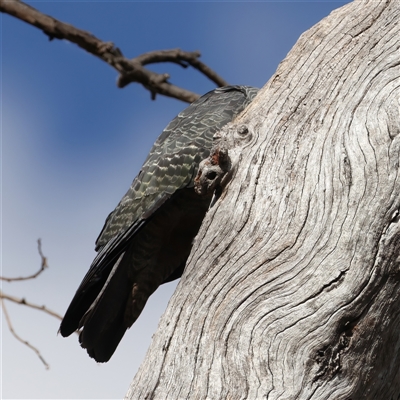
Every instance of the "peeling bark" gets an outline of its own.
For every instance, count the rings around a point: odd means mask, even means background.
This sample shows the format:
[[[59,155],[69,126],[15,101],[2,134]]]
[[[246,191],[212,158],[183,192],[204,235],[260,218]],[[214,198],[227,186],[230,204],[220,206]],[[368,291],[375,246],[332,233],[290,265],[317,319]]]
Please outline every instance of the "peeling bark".
[[[359,0],[338,9],[303,35],[250,106],[235,122],[221,133],[221,141],[227,146],[232,168],[232,179],[206,217],[197,237],[183,277],[160,323],[148,353],[129,390],[126,399],[351,399],[392,400],[400,398],[400,131],[400,1]],[[250,133],[249,140],[235,140],[235,135],[242,135],[244,124]]]

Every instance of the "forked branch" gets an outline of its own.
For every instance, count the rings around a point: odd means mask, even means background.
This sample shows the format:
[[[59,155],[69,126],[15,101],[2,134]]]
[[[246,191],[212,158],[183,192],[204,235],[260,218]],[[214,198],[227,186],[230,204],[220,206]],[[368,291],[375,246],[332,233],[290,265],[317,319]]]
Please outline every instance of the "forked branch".
[[[186,52],[179,49],[155,51],[143,54],[133,59],[125,58],[120,50],[111,42],[102,41],[90,33],[46,15],[19,0],[0,0],[0,11],[9,14],[42,30],[51,39],[64,39],[76,44],[83,49],[106,62],[119,72],[117,86],[121,88],[132,82],[139,83],[151,92],[152,99],[155,99],[156,94],[160,94],[190,103],[196,100],[199,95],[168,82],[169,74],[159,74],[147,69],[144,65],[163,62],[172,62],[184,67],[191,66],[206,76],[218,86],[224,86],[229,84],[210,68],[199,60],[200,52]]]
[[[5,304],[5,300],[11,301],[11,302],[22,305],[42,311],[60,320],[62,320],[63,317],[59,314],[46,307],[45,305],[38,305],[34,303],[28,301],[24,298],[21,298],[9,295],[0,290],[0,300],[3,311],[6,321],[8,327],[12,335],[19,341],[28,347],[35,352],[47,369],[49,369],[49,364],[45,360],[38,349],[27,341],[21,338],[16,332],[12,324],[11,319]],[[41,268],[35,273],[29,276],[12,278],[7,278],[0,276],[0,279],[8,282],[19,281],[34,279],[44,271],[48,267],[47,262],[47,258],[43,254],[41,247],[41,241],[42,240],[38,239],[38,251],[41,258]]]

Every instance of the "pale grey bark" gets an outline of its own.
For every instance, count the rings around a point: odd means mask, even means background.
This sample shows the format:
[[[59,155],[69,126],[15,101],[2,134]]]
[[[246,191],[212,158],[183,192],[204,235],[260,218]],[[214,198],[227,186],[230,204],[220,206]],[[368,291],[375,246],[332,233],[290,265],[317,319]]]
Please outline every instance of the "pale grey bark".
[[[235,127],[245,124],[249,129],[249,142],[235,140],[237,148],[227,150],[237,165],[232,180],[205,219],[194,246],[184,275],[162,318],[148,353],[127,394],[127,399],[362,399],[387,400],[400,398],[400,174],[400,1],[370,1],[353,2],[333,13],[303,35],[255,100],[234,125],[222,133],[227,136],[236,134]]]

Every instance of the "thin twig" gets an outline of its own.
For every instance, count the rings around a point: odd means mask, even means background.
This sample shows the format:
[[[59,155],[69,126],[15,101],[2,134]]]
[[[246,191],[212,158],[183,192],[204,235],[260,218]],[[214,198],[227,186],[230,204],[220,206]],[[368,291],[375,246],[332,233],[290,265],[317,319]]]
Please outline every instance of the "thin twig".
[[[0,300],[2,307],[7,323],[9,329],[13,336],[19,341],[34,351],[43,363],[48,370],[49,366],[48,364],[44,359],[37,348],[29,343],[29,342],[21,338],[15,331],[12,325],[11,320],[5,305],[5,300],[6,300],[22,305],[42,311],[62,321],[62,316],[54,311],[51,310],[44,305],[39,305],[32,303],[28,301],[24,298],[20,298],[6,294],[0,289]],[[27,277],[13,278],[8,278],[0,277],[0,278],[9,282],[14,281],[18,281],[36,278],[47,266],[47,258],[43,255],[41,245],[41,241],[42,240],[38,239],[38,251],[41,258],[41,269],[33,275]]]
[[[144,54],[133,59],[125,58],[119,48],[115,47],[112,42],[103,42],[87,31],[81,30],[42,13],[19,0],[0,0],[0,11],[6,13],[26,22],[42,30],[50,39],[65,39],[75,44],[106,62],[118,71],[120,75],[117,81],[118,87],[123,87],[132,82],[137,82],[150,91],[153,99],[159,94],[175,98],[190,103],[196,100],[200,95],[174,85],[168,82],[169,74],[158,74],[143,67],[147,64],[157,62],[172,62],[184,66],[190,65],[202,73],[219,86],[224,86],[228,83],[207,66],[198,60],[200,52],[185,52],[178,49],[172,50],[156,51]]]
[[[138,61],[141,65],[145,65],[153,63],[166,62],[171,62],[176,63],[185,68],[189,65],[198,70],[206,76],[218,86],[227,86],[229,83],[222,78],[205,64],[198,59],[201,55],[200,51],[190,52],[183,51],[180,49],[173,49],[169,50],[162,50],[147,52],[132,59]]]
[[[0,275],[0,280],[3,280],[8,282],[19,281],[27,280],[36,278],[39,275],[48,267],[47,262],[47,258],[43,255],[41,247],[41,239],[38,239],[37,244],[38,242],[38,251],[41,258],[41,266],[39,270],[35,273],[29,276],[23,277],[9,278],[1,276]]]
[[[20,298],[8,295],[1,291],[0,292],[0,299],[8,300],[17,304],[24,305],[28,307],[36,309],[44,312],[50,315],[59,319],[61,321],[63,317],[59,314],[49,309],[44,305],[39,305],[32,303],[28,301],[24,298]]]
[[[35,352],[44,365],[46,369],[50,368],[49,364],[47,363],[37,348],[29,343],[29,342],[21,338],[15,331],[13,327],[6,308],[5,303],[2,299],[1,297],[0,299],[4,315],[9,329],[13,336],[19,341],[28,347]]]

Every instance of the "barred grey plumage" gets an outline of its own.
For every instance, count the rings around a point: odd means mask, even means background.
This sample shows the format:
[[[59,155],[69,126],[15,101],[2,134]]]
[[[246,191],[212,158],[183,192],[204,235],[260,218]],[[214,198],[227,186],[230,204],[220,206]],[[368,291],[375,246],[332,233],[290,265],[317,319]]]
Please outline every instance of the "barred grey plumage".
[[[256,95],[258,89],[246,86],[227,86],[209,92],[193,103],[169,123],[155,143],[141,169],[128,191],[108,218],[96,242],[97,255],[73,298],[60,326],[61,336],[68,336],[76,330],[81,329],[79,339],[82,347],[86,348],[89,355],[99,362],[108,361],[126,331],[137,319],[150,295],[163,283],[176,279],[181,276],[195,236],[199,229],[211,200],[210,196],[202,197],[195,194],[193,186],[199,162],[208,156],[211,148],[213,135],[244,109]]]

